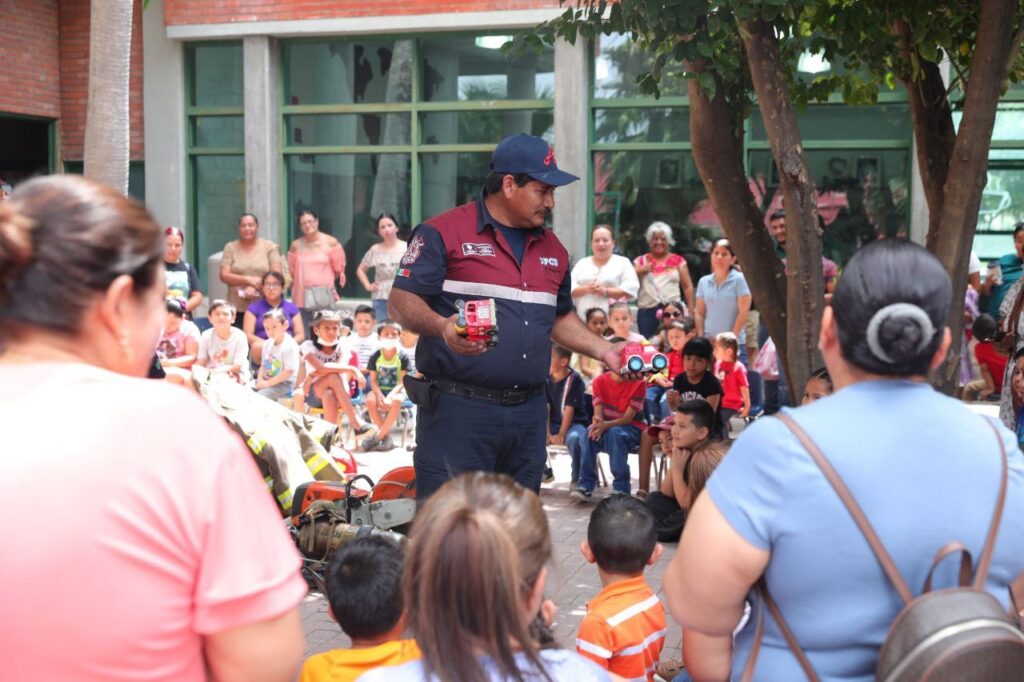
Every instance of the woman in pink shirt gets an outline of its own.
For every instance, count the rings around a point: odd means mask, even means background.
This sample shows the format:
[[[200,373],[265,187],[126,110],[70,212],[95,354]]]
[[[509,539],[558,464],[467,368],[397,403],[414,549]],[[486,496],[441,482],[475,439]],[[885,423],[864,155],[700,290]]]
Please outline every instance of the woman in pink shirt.
[[[0,492],[9,508],[32,512],[0,530],[5,559],[0,564],[3,606],[0,610],[0,680],[291,680],[296,676],[303,651],[302,632],[296,606],[306,593],[299,559],[250,454],[235,434],[197,397],[163,382],[144,380],[165,318],[162,233],[142,205],[108,188],[78,176],[49,176],[25,182],[0,209],[0,465]]]
[[[340,287],[344,287],[346,282],[345,270],[346,258],[343,248],[336,238],[319,230],[319,220],[316,213],[307,209],[298,213],[298,221],[302,236],[292,242],[288,255],[289,268],[293,276],[292,301],[302,310],[305,327],[309,329],[312,313],[316,310],[330,307],[338,297],[334,287],[335,277]]]

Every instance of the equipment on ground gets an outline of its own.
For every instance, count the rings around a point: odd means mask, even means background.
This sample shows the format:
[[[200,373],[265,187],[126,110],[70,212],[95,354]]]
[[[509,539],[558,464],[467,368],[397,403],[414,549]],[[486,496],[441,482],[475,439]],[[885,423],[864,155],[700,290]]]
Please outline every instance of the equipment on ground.
[[[456,321],[456,332],[470,341],[482,342],[489,348],[498,345],[498,336],[497,311],[495,302],[493,298],[467,301],[457,300],[455,304],[458,312],[458,317]]]

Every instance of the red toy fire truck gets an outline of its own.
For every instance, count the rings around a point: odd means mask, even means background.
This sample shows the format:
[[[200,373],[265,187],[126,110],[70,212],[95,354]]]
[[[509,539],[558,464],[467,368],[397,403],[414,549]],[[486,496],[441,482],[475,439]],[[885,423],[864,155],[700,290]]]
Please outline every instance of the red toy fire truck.
[[[634,343],[625,345],[621,352],[621,373],[631,372],[645,374],[654,374],[666,369],[668,365],[668,359],[666,355],[658,351],[654,346]]]
[[[455,304],[458,311],[458,317],[456,321],[456,332],[472,341],[484,342],[487,347],[495,347],[498,342],[498,335],[497,313],[494,299],[480,299],[466,302],[459,300]]]

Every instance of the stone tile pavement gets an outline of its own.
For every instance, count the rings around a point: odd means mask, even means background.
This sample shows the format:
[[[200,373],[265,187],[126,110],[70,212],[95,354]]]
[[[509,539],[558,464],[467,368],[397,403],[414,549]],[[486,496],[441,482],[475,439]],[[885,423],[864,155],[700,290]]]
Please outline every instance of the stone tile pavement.
[[[555,483],[542,487],[541,496],[550,524],[554,549],[553,563],[547,593],[559,608],[554,629],[557,640],[563,647],[572,648],[580,621],[585,613],[585,603],[600,591],[601,587],[596,568],[585,561],[579,549],[581,541],[585,539],[589,515],[593,505],[574,502],[569,496],[570,463],[567,454],[554,458]],[[325,599],[317,593],[311,593],[300,607],[306,639],[306,655],[349,645],[348,639],[329,617]],[[391,468],[412,463],[412,455],[404,449],[397,448],[387,453],[355,453],[360,473],[368,473],[374,480]],[[648,581],[664,601],[662,586],[664,571],[676,550],[676,544],[668,544],[656,565],[647,571]],[[680,659],[681,629],[669,618],[669,630],[661,660]],[[631,459],[634,490],[636,486],[637,460],[635,454]],[[595,491],[595,498],[610,491],[610,487]]]

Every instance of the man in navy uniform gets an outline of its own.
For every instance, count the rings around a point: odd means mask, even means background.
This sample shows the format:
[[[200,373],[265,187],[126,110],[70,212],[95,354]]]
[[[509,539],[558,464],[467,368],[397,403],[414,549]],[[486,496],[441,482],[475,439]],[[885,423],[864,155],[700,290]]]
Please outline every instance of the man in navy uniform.
[[[550,363],[551,341],[619,368],[621,344],[614,345],[589,331],[574,312],[571,299],[569,254],[545,223],[554,206],[554,189],[579,179],[557,168],[553,151],[543,139],[522,134],[503,139],[495,149],[481,197],[418,224],[400,265],[388,304],[390,317],[420,335],[415,363],[425,380],[409,387],[410,396],[420,406],[417,419],[417,445],[414,457],[418,499],[429,496],[448,479],[466,471],[490,471],[509,474],[528,489],[539,490],[546,457],[547,420],[544,387]],[[499,343],[491,349],[456,333],[457,302],[491,298],[496,301]]]

